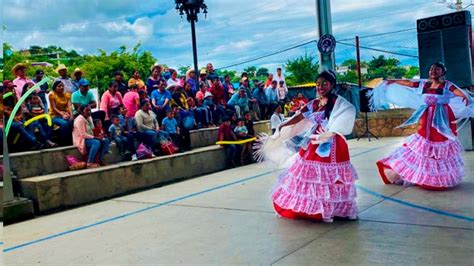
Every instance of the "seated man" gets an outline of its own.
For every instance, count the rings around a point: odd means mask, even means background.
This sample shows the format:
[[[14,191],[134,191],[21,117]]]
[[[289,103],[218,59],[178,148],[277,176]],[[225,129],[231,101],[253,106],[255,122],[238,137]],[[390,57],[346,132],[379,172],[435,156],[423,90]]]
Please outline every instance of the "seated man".
[[[233,107],[235,110],[238,117],[238,119],[242,117],[244,112],[249,111],[249,99],[247,95],[247,91],[243,88],[241,87],[238,94],[234,94],[228,102],[228,105]]]
[[[229,117],[226,116],[222,118],[223,122],[220,126],[218,130],[218,141],[236,141],[237,139],[232,129]],[[237,154],[239,154],[238,149],[239,149],[239,145],[231,144],[228,144],[224,145],[220,145],[225,149],[227,165],[228,168],[232,168],[236,166],[235,161]]]
[[[81,105],[90,107],[92,109],[97,108],[97,103],[94,94],[90,90],[90,83],[87,79],[82,79],[79,83],[79,90],[73,93],[72,92],[71,101],[74,108],[74,115],[77,116],[77,110]],[[104,111],[99,110],[92,113],[92,119],[99,119],[104,122],[106,115]]]

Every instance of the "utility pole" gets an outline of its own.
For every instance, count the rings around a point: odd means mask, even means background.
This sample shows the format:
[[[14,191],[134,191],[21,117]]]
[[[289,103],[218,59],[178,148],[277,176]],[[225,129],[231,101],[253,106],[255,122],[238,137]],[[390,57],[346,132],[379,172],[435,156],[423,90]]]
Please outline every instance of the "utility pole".
[[[446,4],[447,7],[451,9],[453,9],[457,11],[462,11],[471,6],[473,6],[473,4],[471,0],[469,5],[463,6],[463,1],[461,0],[459,0],[447,2],[447,0],[441,0],[437,2],[439,3]]]
[[[317,29],[317,36],[319,40],[322,36],[327,34],[332,35],[332,24],[331,15],[330,0],[315,0],[316,7]],[[325,70],[335,70],[335,61],[334,52],[326,54],[320,53],[320,71]]]
[[[208,7],[204,4],[204,0],[175,0],[176,7],[175,8],[182,17],[185,13],[186,14],[188,22],[192,23],[191,24],[191,32],[193,51],[193,59],[195,74],[194,76],[195,80],[196,88],[199,88],[199,72],[198,67],[197,48],[196,37],[195,24],[198,20],[198,15],[202,10],[206,18],[208,13],[207,8]]]

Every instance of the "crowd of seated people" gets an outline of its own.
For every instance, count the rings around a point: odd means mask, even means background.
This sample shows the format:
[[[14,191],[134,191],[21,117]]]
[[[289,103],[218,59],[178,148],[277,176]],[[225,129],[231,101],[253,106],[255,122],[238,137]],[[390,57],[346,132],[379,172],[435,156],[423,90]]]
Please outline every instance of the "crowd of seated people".
[[[150,75],[146,80],[142,80],[138,70],[129,73],[131,78],[126,82],[121,71],[114,72],[114,79],[107,83],[107,88],[101,95],[90,89],[91,85],[83,71],[77,67],[70,76],[66,66],[61,65],[56,69],[58,77],[48,83],[44,83],[33,91],[29,90],[44,78],[44,72],[40,69],[33,80],[26,76],[27,65],[20,63],[14,66],[12,71],[16,78],[12,81],[7,80],[3,81],[3,94],[11,92],[3,101],[3,108],[5,120],[9,119],[16,104],[23,95],[29,94],[15,114],[8,139],[9,146],[12,151],[34,150],[62,146],[73,145],[77,147],[90,168],[105,164],[104,157],[109,152],[109,145],[114,142],[121,155],[132,159],[138,145],[143,144],[156,155],[160,154],[160,142],[164,140],[172,142],[178,151],[186,151],[190,149],[190,130],[224,125],[220,130],[226,132],[219,138],[236,140],[255,136],[252,121],[265,120],[271,117],[276,107],[284,105],[288,91],[280,68],[275,76],[270,74],[266,82],[254,81],[252,88],[248,75],[243,72],[238,88],[234,87],[229,76],[219,77],[210,63],[200,71],[196,82],[194,69],[190,69],[181,78],[176,71],[157,64],[150,67]],[[250,160],[251,146],[245,145],[241,147],[225,146],[227,153],[233,155],[231,165],[246,163]],[[46,113],[51,119],[47,119]],[[225,125],[229,125],[230,131]]]

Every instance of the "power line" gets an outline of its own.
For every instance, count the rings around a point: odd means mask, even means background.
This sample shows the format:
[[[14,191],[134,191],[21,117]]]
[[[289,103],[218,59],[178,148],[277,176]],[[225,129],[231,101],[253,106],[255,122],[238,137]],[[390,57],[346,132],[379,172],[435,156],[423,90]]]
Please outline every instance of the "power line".
[[[402,56],[415,58],[419,58],[418,56],[414,55],[407,54],[395,52],[385,50],[381,49],[368,47],[364,46],[358,46],[363,49],[375,51],[391,54],[398,55]],[[343,45],[351,46],[355,47],[355,45],[353,44],[344,43],[339,41],[335,41]]]
[[[217,68],[220,69],[224,69],[240,65],[248,63],[254,61],[262,59],[268,57],[278,54],[294,49],[304,46],[313,42],[317,42],[316,38],[305,42],[300,44],[294,45],[285,49],[280,50],[261,56],[250,59],[236,63],[232,64],[223,67]]]
[[[405,29],[389,32],[376,34],[361,36],[359,36],[359,39],[375,37],[387,35],[398,33],[405,32],[409,31],[416,30],[416,28],[407,28],[409,29]],[[348,38],[339,40],[337,41],[343,41],[354,40],[354,38]]]

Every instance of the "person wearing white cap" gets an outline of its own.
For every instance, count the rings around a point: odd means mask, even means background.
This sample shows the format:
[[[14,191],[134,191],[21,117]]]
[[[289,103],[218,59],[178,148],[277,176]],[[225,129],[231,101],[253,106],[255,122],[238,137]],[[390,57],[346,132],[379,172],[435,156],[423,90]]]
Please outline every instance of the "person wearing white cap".
[[[65,92],[69,93],[73,94],[72,93],[76,91],[76,89],[73,83],[71,78],[67,76],[67,68],[64,64],[60,64],[57,68],[56,70],[60,77],[55,79],[54,81],[61,81],[64,85]]]
[[[218,121],[216,121],[219,116],[219,115],[217,112],[217,108],[214,102],[213,95],[211,92],[207,91],[206,93],[205,91],[203,102],[202,100],[202,105],[208,109],[209,111],[210,118],[211,124],[209,125],[217,125],[218,123]],[[205,82],[201,82],[201,84],[203,83]]]

